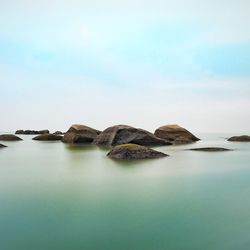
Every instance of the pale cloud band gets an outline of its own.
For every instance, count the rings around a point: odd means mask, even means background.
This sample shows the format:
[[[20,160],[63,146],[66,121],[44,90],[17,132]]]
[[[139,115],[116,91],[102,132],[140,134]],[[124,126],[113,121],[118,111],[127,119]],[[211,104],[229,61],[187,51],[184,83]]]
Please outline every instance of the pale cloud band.
[[[249,99],[250,89],[250,20],[248,11],[250,7],[249,1],[205,1],[191,0],[165,1],[161,0],[149,1],[82,1],[78,0],[68,1],[10,1],[0,2],[0,81],[1,91],[5,93],[0,109],[6,118],[1,125],[0,130],[13,129],[31,126],[36,127],[41,125],[61,129],[73,122],[82,122],[101,128],[114,123],[129,123],[150,129],[163,123],[178,122],[199,131],[247,131],[246,124],[250,122],[250,117],[246,114],[250,107]],[[18,112],[17,107],[30,111],[23,113]],[[62,111],[58,110],[55,105],[61,106]],[[76,106],[80,107],[78,111],[72,108]],[[216,119],[216,123],[208,122]]]

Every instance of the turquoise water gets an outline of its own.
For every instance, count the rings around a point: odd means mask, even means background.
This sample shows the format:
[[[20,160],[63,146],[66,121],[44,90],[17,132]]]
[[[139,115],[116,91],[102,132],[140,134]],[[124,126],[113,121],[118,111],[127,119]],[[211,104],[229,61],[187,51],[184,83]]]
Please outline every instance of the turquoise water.
[[[201,250],[250,249],[250,143],[240,143],[228,142],[224,139],[228,135],[214,134],[201,134],[203,141],[187,146],[158,147],[157,149],[170,155],[170,157],[157,160],[150,160],[135,162],[119,162],[111,160],[106,157],[107,150],[92,146],[68,146],[60,142],[40,142],[31,140],[32,136],[22,136],[24,141],[3,143],[10,147],[0,150],[0,250],[7,250],[67,250],[148,250],[197,249]],[[214,153],[186,151],[187,147],[220,146],[235,149],[235,151]]]

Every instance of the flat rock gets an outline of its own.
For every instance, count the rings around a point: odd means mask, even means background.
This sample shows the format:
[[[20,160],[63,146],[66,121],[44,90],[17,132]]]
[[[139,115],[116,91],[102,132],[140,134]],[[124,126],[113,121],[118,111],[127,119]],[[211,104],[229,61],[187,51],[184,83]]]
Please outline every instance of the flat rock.
[[[76,125],[72,125],[68,131],[65,134],[62,140],[65,143],[92,143],[93,141],[93,140],[102,132],[84,125],[74,124]]]
[[[107,155],[109,157],[113,159],[124,160],[129,160],[148,159],[153,159],[160,158],[168,156],[168,155],[146,147],[135,144],[122,144],[124,145],[119,145],[114,147]]]
[[[227,151],[231,151],[231,149],[224,148],[218,147],[206,147],[202,148],[197,148],[189,149],[187,150],[197,151],[212,152],[220,152]]]
[[[237,142],[250,142],[250,136],[246,135],[241,135],[243,136],[234,136],[228,139],[228,141]]]
[[[63,137],[59,135],[51,134],[41,134],[43,135],[39,135],[33,138],[32,140],[45,141],[58,141],[62,140]]]
[[[3,141],[21,141],[22,139],[17,136],[10,134],[2,134],[4,135],[0,135],[0,140]]]
[[[37,130],[39,131],[35,130],[18,130],[14,133],[16,134],[31,135],[47,134],[49,134],[49,130]]]
[[[2,144],[0,144],[0,148],[3,148],[8,147]]]
[[[118,145],[130,143],[135,144],[146,146],[155,146],[170,145],[172,144],[162,139],[157,137],[153,134],[145,130],[125,125],[116,125],[106,129],[98,136],[96,138],[93,143],[97,145],[104,146],[116,146]]]
[[[170,142],[176,145],[192,143],[201,140],[184,128],[179,126],[180,125],[173,124],[175,125],[168,125],[162,126],[157,129],[156,130],[154,134],[158,137]]]

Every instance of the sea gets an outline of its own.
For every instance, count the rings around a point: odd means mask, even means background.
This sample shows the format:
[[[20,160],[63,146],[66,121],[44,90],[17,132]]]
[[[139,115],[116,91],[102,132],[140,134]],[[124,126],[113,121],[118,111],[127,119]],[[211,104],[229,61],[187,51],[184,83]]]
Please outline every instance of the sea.
[[[229,142],[225,139],[236,134],[203,133],[196,135],[202,139],[197,143],[179,146],[164,146],[154,148],[168,154],[169,157],[151,160],[119,161],[112,160],[107,157],[108,149],[89,145],[67,145],[60,142],[49,142],[33,141],[31,135],[22,135],[23,141],[13,142],[1,142],[9,147],[0,149],[0,250],[197,250],[250,250],[250,142]],[[186,149],[210,146],[223,147],[233,150],[225,152],[206,152],[190,151]]]

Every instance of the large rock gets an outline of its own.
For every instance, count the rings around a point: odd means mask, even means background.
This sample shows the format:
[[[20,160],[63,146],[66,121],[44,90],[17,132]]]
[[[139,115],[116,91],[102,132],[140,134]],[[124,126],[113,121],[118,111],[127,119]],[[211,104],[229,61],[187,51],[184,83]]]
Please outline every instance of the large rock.
[[[39,135],[33,138],[33,140],[44,141],[57,141],[62,140],[63,137],[59,135],[51,134],[41,134],[43,135]]]
[[[40,131],[34,130],[18,130],[14,133],[16,134],[31,135],[45,134],[49,134],[49,130],[38,130]]]
[[[80,125],[77,124],[73,125],[72,125],[68,131],[65,134],[62,140],[65,143],[92,143],[93,141],[101,132],[97,130],[84,125]]]
[[[4,135],[0,135],[0,141],[21,141],[22,139],[14,135],[10,134],[2,134]]]
[[[113,159],[128,160],[148,159],[152,159],[165,157],[168,156],[168,155],[146,147],[135,144],[122,144],[124,145],[119,145],[114,147],[107,155],[109,157]]]
[[[0,144],[0,148],[1,148],[8,147],[2,144]]]
[[[154,134],[158,137],[168,141],[171,142],[176,145],[183,144],[191,143],[197,141],[201,140],[195,136],[190,132],[184,128],[183,128],[178,125],[167,125],[157,128]]]
[[[130,126],[124,125],[115,125],[117,126],[113,126],[106,129],[97,137],[96,138],[93,143],[97,145],[109,146],[113,146],[130,143],[147,146],[156,146],[167,145],[171,145],[171,143],[167,142],[166,141],[162,139],[157,137],[151,133],[145,130],[136,128]]]
[[[250,142],[250,136],[246,135],[241,135],[243,136],[234,136],[228,139],[228,141],[237,142]]]
[[[224,148],[218,147],[206,147],[202,148],[193,148],[188,150],[197,151],[212,152],[220,152],[227,151],[231,151],[231,149]]]

